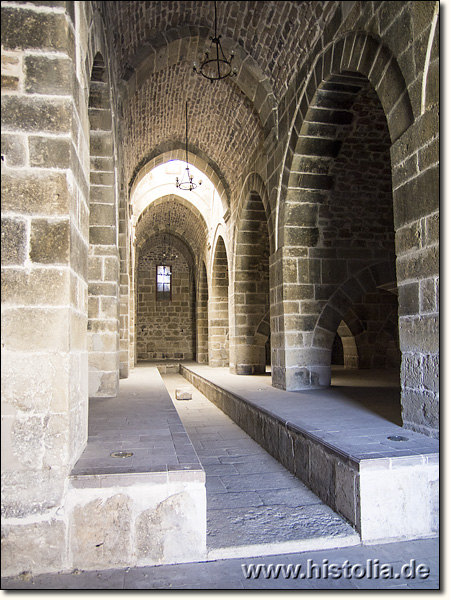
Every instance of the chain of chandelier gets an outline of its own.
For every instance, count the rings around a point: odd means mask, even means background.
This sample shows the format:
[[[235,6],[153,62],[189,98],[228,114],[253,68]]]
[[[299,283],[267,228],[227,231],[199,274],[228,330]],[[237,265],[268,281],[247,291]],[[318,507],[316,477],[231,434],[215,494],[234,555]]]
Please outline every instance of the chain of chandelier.
[[[205,51],[205,59],[198,65],[195,61],[193,65],[193,71],[207,79],[212,83],[215,81],[221,80],[231,76],[236,76],[237,72],[236,68],[232,68],[232,62],[235,54],[231,52],[230,56],[227,60],[220,41],[221,36],[217,34],[217,3],[215,0],[214,5],[214,36],[210,36],[210,49]],[[202,184],[201,179],[197,185],[193,180],[194,176],[189,172],[188,157],[188,104],[186,100],[186,113],[185,118],[186,122],[185,143],[186,170],[181,180],[176,176],[176,187],[181,190],[192,191]]]

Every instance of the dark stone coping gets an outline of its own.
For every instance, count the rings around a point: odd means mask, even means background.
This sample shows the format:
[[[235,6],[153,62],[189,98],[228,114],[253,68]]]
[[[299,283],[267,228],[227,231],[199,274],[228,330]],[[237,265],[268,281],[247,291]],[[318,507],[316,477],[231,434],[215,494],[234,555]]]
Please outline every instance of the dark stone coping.
[[[244,396],[236,391],[229,382],[219,384],[213,370],[207,372],[192,365],[180,365],[180,373],[198,388],[208,386],[218,394],[225,394],[242,405],[241,410],[254,411],[269,418],[275,424],[285,430],[319,445],[358,472],[363,461],[406,457],[417,458],[417,462],[423,462],[423,457],[436,456],[439,452],[439,441],[416,432],[404,428],[377,414],[370,414],[366,406],[359,406],[355,398],[359,394],[369,395],[378,393],[372,388],[342,388],[337,392],[331,388],[301,392],[287,392],[268,386],[266,390],[262,390],[259,383]],[[252,437],[281,462],[285,462],[265,444],[255,437],[251,424],[246,422],[239,408],[224,405],[223,401],[215,399],[205,390],[205,395],[218,406]],[[308,410],[316,411],[318,402],[322,402],[323,412],[323,424],[320,429],[312,422],[318,418],[316,414],[309,418]],[[271,394],[269,409],[267,400],[255,399],[256,390]],[[409,438],[404,441],[388,440],[394,436]],[[389,388],[380,388],[385,394],[390,395]]]

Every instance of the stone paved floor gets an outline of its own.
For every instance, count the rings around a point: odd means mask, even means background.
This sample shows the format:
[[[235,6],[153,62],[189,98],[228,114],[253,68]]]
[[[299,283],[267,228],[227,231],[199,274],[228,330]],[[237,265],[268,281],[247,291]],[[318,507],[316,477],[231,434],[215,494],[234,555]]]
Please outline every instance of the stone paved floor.
[[[206,473],[208,531],[207,533],[208,558],[229,558],[338,547],[359,543],[359,537],[352,528],[314,494],[296,477],[290,473],[244,432],[228,417],[179,374],[165,374],[163,380]],[[192,400],[175,400],[175,392],[177,388],[189,390],[192,394]]]
[[[28,575],[2,579],[2,590],[103,590],[167,589],[178,590],[201,589],[221,590],[286,589],[439,589],[439,539],[432,539],[363,546],[349,535],[348,527],[308,489],[265,452],[227,417],[178,375],[164,375],[164,380],[171,394],[178,385],[191,388],[194,400],[173,401],[207,474],[208,519],[210,556],[208,562],[58,574]],[[278,577],[268,576],[269,565],[279,566]],[[259,568],[259,576],[254,576],[248,571]],[[286,575],[290,567],[291,577]]]
[[[439,539],[429,539],[370,546],[355,546],[331,550],[278,555],[248,559],[233,559],[187,564],[73,573],[41,575],[33,577],[24,576],[2,580],[2,590],[133,590],[140,589],[163,590],[290,590],[329,590],[359,590],[392,589],[439,590]],[[263,576],[268,574],[269,565],[281,566],[278,578]],[[254,574],[260,565],[259,577],[252,577],[249,572],[253,564]],[[286,576],[291,564],[291,577]],[[429,568],[429,576],[422,578],[426,573]]]

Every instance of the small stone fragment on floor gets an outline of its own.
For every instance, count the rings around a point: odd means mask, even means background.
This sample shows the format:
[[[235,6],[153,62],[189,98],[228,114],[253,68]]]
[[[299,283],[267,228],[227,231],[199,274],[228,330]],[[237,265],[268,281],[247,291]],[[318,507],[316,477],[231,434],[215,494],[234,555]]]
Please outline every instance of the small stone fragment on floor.
[[[186,387],[181,387],[176,389],[175,396],[177,400],[188,400],[192,399],[192,391],[190,388]]]

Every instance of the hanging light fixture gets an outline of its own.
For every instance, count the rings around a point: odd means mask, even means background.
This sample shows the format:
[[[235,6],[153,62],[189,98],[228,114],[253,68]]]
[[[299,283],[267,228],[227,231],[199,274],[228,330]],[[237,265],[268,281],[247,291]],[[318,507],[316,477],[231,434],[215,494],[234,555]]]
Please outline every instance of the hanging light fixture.
[[[180,181],[178,177],[176,177],[176,187],[182,190],[186,190],[190,191],[194,190],[197,186],[193,181],[193,175],[191,175],[189,171],[188,160],[188,107],[187,109],[188,104],[186,100],[186,135],[185,150],[186,164],[185,175]],[[198,185],[202,185],[202,181],[200,179]]]
[[[168,213],[168,241],[167,243],[165,233],[163,239],[163,245],[164,249],[162,254],[163,264],[166,264],[167,261],[172,261],[178,258],[176,251],[172,249],[171,234],[171,221],[170,210]],[[168,245],[168,251],[165,250]]]
[[[205,58],[199,67],[194,61],[193,68],[194,72],[200,74],[211,82],[223,79],[229,76],[233,76],[237,74],[236,68],[232,68],[232,63],[234,56],[234,52],[232,51],[228,60],[226,58],[220,41],[221,37],[217,35],[217,3],[215,0],[214,5],[214,37],[210,37],[211,42],[210,49],[205,52]]]

